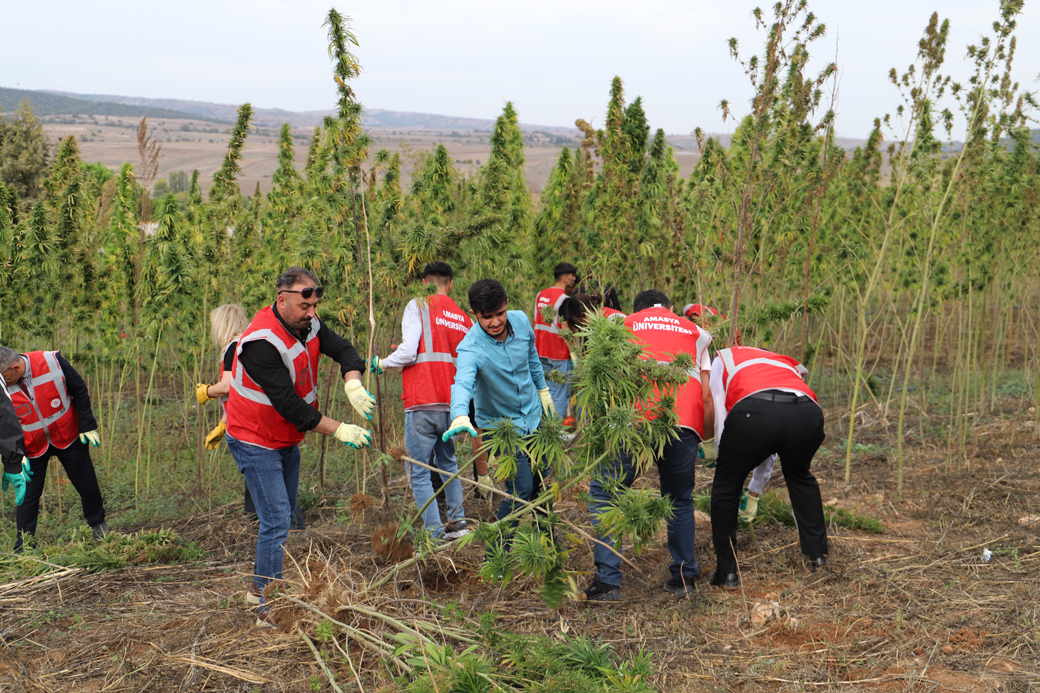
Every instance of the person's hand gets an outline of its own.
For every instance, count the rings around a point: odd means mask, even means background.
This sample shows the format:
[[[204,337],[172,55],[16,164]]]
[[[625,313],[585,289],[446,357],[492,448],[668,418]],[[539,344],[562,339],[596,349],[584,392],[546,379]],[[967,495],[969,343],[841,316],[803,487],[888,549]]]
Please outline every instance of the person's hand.
[[[374,355],[371,359],[369,369],[371,374],[380,375],[384,373],[382,365],[382,361],[378,355]]]
[[[702,442],[699,447],[698,456],[704,459],[705,466],[708,468],[715,468],[718,456],[718,452],[713,437]]]
[[[375,398],[364,388],[359,380],[349,380],[345,382],[344,389],[349,401],[357,413],[369,420],[373,419],[373,413],[375,408],[376,402]]]
[[[336,439],[355,449],[367,447],[371,444],[372,436],[372,432],[356,425],[341,423],[333,434]]]
[[[442,435],[442,441],[446,442],[456,435],[467,431],[472,437],[476,438],[478,434],[476,430],[473,426],[468,416],[463,415],[455,418],[451,423],[448,430]]]
[[[758,506],[758,497],[752,495],[746,490],[744,490],[740,502],[738,515],[739,519],[749,523],[756,517]]]
[[[554,415],[557,413],[550,394],[548,388],[544,388],[537,391],[545,414]]]
[[[28,458],[23,457],[21,471],[16,473],[4,473],[0,485],[0,490],[6,491],[9,486],[13,486],[15,490],[15,499],[16,505],[21,505],[24,500],[27,484],[33,475]]]
[[[226,423],[222,420],[209,433],[206,437],[204,443],[206,449],[213,450],[218,449],[221,441],[224,437],[226,432]]]
[[[209,396],[208,391],[210,385],[206,384],[197,384],[195,391],[195,395],[199,404],[204,404],[213,398]]]
[[[101,444],[101,440],[99,430],[90,431],[79,433],[79,441],[84,444],[88,443],[94,447],[99,447]]]

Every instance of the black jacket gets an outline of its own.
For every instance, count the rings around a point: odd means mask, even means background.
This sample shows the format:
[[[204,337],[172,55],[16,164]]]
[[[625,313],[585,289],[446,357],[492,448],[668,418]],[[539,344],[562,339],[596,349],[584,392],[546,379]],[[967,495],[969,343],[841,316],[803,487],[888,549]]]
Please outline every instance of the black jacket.
[[[21,471],[22,460],[25,455],[23,434],[20,422],[16,414],[10,397],[4,385],[0,382],[0,387],[4,387],[4,392],[0,396],[0,458],[3,464],[4,472],[11,473],[17,473]]]

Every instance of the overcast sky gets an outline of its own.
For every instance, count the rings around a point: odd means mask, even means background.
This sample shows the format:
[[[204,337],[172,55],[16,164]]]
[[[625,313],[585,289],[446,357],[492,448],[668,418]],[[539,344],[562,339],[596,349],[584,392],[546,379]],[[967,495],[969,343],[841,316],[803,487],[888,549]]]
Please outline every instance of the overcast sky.
[[[699,126],[709,132],[732,132],[732,123],[723,123],[718,103],[729,98],[735,114],[746,112],[750,91],[745,77],[727,53],[726,39],[735,35],[746,53],[760,51],[765,37],[755,31],[750,11],[757,3],[750,0],[644,0],[637,2],[602,0],[359,0],[336,8],[350,17],[361,47],[355,50],[365,71],[355,88],[365,107],[493,119],[511,99],[524,123],[567,126],[580,117],[601,125],[613,75],[624,79],[628,99],[641,95],[652,127],[685,134]],[[231,103],[300,111],[332,108],[335,97],[324,22],[330,0],[179,0],[172,2],[129,0],[42,0],[18,3],[8,0],[0,27],[0,86]],[[836,57],[841,72],[837,128],[842,137],[866,137],[874,117],[893,111],[900,101],[886,77],[890,68],[904,69],[915,58],[917,42],[933,10],[952,20],[946,72],[964,81],[971,71],[964,52],[997,19],[998,0],[810,0],[810,6],[829,31],[812,49],[820,64]],[[1040,64],[1040,0],[1028,0],[1019,23],[1015,77],[1033,91]]]

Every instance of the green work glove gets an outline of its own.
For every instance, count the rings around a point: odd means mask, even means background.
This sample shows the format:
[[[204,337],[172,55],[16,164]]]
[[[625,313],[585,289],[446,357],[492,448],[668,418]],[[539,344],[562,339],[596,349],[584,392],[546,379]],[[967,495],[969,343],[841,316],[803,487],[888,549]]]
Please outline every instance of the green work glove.
[[[224,437],[226,432],[226,423],[222,420],[211,431],[206,437],[204,443],[205,448],[211,450],[215,450],[219,448],[220,442]]]
[[[714,438],[710,438],[702,442],[699,447],[698,456],[703,459],[707,468],[715,468],[718,456],[718,452],[714,442]]]
[[[537,391],[545,414],[554,415],[557,413],[550,394],[548,388],[544,388]]]
[[[353,448],[358,449],[367,447],[371,444],[372,436],[372,432],[352,424],[341,423],[335,432],[334,437],[338,440]]]
[[[99,447],[101,444],[100,434],[98,430],[94,430],[92,431],[84,432],[79,434],[79,441],[84,444],[88,443],[94,447]]]
[[[492,493],[491,489],[495,489],[495,485],[491,476],[488,474],[486,475],[478,475],[477,480],[478,484],[487,487],[478,489],[479,492],[483,494],[488,494],[488,498]]]
[[[474,438],[479,435],[473,426],[468,416],[463,415],[455,418],[451,423],[449,429],[442,436],[442,441],[446,442],[456,435],[464,432],[468,432]]]
[[[357,413],[369,420],[373,419],[373,413],[375,408],[376,402],[375,398],[364,388],[359,380],[349,380],[345,382],[345,392],[351,404]]]
[[[0,485],[0,490],[6,491],[9,486],[13,486],[16,494],[15,499],[16,505],[21,505],[24,500],[27,484],[33,475],[28,458],[23,457],[22,464],[22,470],[17,473],[3,473]]]
[[[206,384],[199,384],[196,386],[195,393],[196,397],[199,404],[204,404],[213,398],[209,396],[208,391],[210,385]]]
[[[377,375],[381,375],[384,373],[382,365],[382,361],[378,355],[374,355],[370,362],[370,373]]]
[[[749,523],[756,517],[758,505],[758,497],[750,495],[748,491],[744,489],[740,502],[738,515],[739,519]]]

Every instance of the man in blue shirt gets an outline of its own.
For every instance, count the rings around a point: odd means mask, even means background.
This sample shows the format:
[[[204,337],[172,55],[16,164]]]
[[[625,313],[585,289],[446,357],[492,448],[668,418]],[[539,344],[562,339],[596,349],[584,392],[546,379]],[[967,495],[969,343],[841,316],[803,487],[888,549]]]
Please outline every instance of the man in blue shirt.
[[[535,347],[535,333],[530,320],[524,311],[508,311],[508,300],[503,286],[497,280],[485,279],[474,283],[468,291],[469,303],[477,321],[458,346],[455,380],[451,390],[451,424],[442,437],[444,441],[464,431],[476,438],[477,432],[468,415],[470,402],[474,401],[476,425],[486,430],[502,419],[513,421],[522,436],[537,431],[543,411],[552,415],[556,413],[547,387],[541,362]],[[541,473],[532,473],[530,461],[525,454],[517,450],[517,470],[514,478],[506,480],[506,492],[529,503],[537,497],[541,489]],[[501,520],[514,511],[514,501],[506,498],[500,506],[497,517]]]

